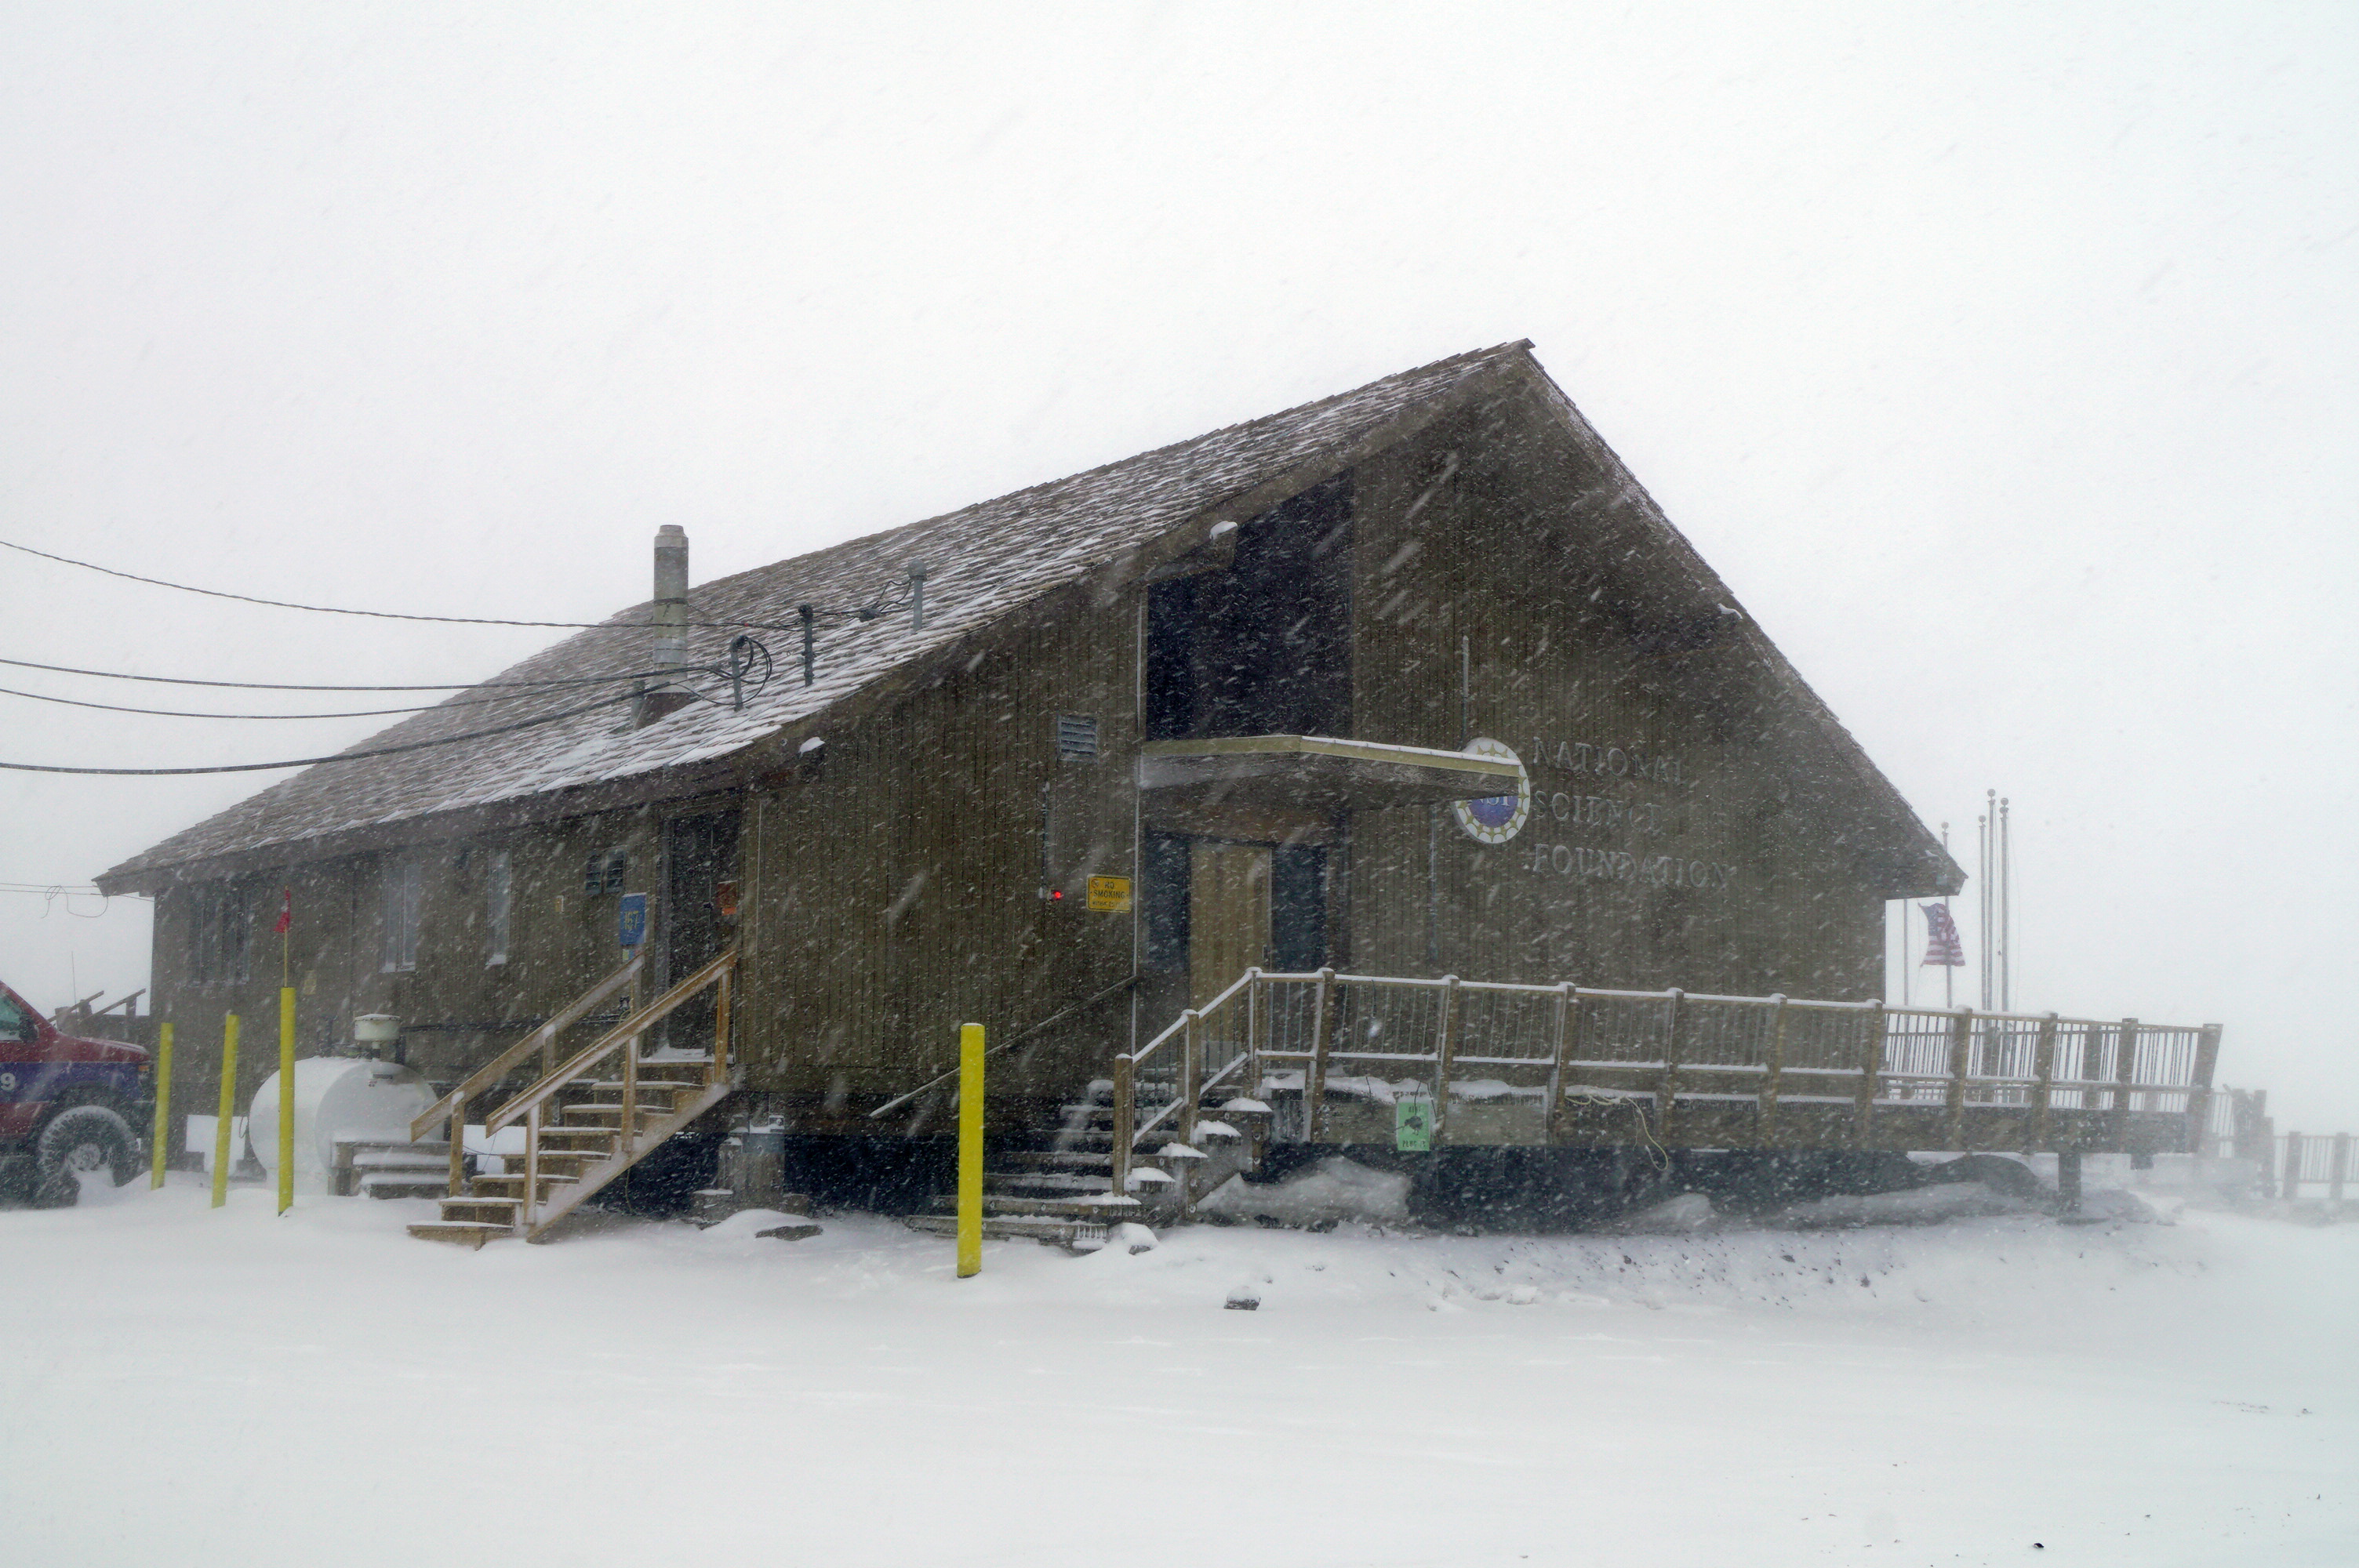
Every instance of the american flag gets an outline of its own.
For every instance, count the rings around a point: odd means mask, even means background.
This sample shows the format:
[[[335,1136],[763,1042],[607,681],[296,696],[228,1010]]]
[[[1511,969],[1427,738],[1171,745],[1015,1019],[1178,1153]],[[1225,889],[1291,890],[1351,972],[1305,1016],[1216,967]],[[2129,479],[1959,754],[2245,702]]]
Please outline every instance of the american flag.
[[[1963,967],[1965,959],[1962,940],[1946,903],[1923,904],[1921,908],[1927,924],[1930,941],[1921,966]]]

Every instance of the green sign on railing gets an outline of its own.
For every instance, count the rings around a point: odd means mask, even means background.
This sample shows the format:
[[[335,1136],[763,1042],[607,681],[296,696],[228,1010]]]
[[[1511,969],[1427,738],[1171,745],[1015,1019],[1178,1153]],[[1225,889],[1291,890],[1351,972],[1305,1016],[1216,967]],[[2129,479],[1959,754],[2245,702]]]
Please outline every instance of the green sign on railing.
[[[1429,1098],[1416,1097],[1400,1098],[1396,1101],[1396,1148],[1402,1152],[1429,1152],[1431,1148],[1433,1103]]]

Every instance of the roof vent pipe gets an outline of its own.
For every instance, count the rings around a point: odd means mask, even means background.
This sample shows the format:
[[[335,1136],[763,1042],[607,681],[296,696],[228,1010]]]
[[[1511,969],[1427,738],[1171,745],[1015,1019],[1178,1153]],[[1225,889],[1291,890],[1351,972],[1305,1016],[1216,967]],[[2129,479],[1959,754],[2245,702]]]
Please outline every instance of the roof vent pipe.
[[[923,591],[928,570],[926,563],[921,560],[912,560],[908,568],[910,586],[911,624],[912,631],[922,630],[924,623],[924,611]]]
[[[683,529],[675,524],[660,526],[654,540],[653,600],[653,679],[637,704],[636,723],[640,728],[662,719],[694,699],[694,694],[679,677],[688,664],[686,637],[689,544]]]

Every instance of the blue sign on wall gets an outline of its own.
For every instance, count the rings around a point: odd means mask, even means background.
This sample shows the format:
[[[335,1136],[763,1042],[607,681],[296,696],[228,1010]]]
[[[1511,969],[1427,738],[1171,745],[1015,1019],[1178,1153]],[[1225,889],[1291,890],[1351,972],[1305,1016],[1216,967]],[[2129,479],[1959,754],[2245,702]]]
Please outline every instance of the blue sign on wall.
[[[618,903],[618,934],[620,945],[625,948],[636,948],[645,942],[647,927],[647,894],[642,893],[625,893]]]

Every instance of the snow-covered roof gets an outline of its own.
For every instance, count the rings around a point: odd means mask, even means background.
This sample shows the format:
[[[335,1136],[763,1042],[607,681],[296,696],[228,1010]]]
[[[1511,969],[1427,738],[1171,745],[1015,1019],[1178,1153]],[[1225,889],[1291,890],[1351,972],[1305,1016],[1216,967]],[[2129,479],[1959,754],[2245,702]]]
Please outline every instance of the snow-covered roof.
[[[819,715],[831,706],[1273,480],[1330,457],[1340,458],[1421,407],[1452,404],[1502,371],[1532,366],[1526,341],[1449,358],[1352,391],[978,504],[692,588],[689,605],[690,664],[720,665],[737,626],[792,627],[799,601],[836,609],[900,593],[911,560],[926,562],[924,628],[913,632],[906,611],[825,626],[813,685],[801,684],[794,633],[766,633],[778,670],[739,710],[726,701],[693,703],[644,728],[631,728],[628,707],[604,707],[528,730],[403,753],[315,764],[111,869],[99,881],[112,891],[153,887],[193,863],[364,832],[426,816],[494,806],[729,757]],[[484,686],[354,744],[353,753],[484,730],[582,703],[596,687],[541,690],[484,705],[498,688]],[[497,682],[549,681],[648,669],[653,632],[586,629],[501,673]],[[622,611],[606,624],[637,627],[652,621],[651,603]]]

